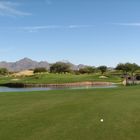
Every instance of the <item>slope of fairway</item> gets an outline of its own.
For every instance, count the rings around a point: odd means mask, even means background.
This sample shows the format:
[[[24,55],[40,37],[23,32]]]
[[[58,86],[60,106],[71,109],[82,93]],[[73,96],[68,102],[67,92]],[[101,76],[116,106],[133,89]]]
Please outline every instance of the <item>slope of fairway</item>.
[[[79,90],[71,90],[49,91],[40,92],[18,93],[0,93],[0,140],[139,140],[140,138],[140,86],[135,86],[133,87],[123,87],[112,89],[101,89]],[[104,122],[99,121],[103,118]]]
[[[16,82],[20,83],[33,84],[54,84],[58,83],[57,84],[65,83],[82,82],[88,81],[93,82],[109,82],[120,83],[122,80],[120,76],[121,75],[106,74],[107,78],[100,78],[100,75],[98,74],[83,74],[79,75],[71,74],[54,74],[46,73],[48,74],[44,73],[46,74],[37,74],[30,76],[24,76],[12,77],[14,76],[6,77],[0,77],[0,84],[9,83],[9,82],[11,83]]]

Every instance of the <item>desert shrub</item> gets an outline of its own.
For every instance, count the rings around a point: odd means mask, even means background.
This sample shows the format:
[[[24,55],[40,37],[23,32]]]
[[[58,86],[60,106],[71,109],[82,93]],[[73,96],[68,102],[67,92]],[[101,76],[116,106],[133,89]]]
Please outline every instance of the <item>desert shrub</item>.
[[[67,73],[71,72],[70,65],[66,63],[61,62],[57,62],[50,67],[50,72],[53,73]]]
[[[7,75],[8,74],[8,70],[5,68],[0,68],[0,75]]]
[[[100,66],[99,65],[98,70],[100,70],[102,75],[107,71],[107,66]]]
[[[80,68],[79,71],[80,74],[86,74],[84,73],[90,74],[95,72],[95,68],[93,67],[87,66],[89,67]]]
[[[34,69],[34,73],[40,73],[47,72],[47,69],[42,67],[43,68],[39,67],[41,68],[36,68]]]

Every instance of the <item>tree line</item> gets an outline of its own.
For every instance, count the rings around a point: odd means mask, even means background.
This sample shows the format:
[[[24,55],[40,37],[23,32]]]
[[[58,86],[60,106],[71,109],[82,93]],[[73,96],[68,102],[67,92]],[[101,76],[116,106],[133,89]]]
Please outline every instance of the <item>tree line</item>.
[[[99,73],[100,71],[101,75],[103,75],[108,71],[108,67],[103,65],[104,66],[94,67],[88,66],[81,68],[77,70],[72,70],[70,64],[61,62],[57,62],[57,63],[51,65],[50,68],[49,72],[52,73],[65,73],[82,74],[86,74]],[[133,83],[134,85],[136,78],[136,71],[140,70],[140,66],[135,63],[120,63],[112,70],[114,70],[118,71],[122,73],[122,79],[123,77],[126,81],[126,85],[127,83],[128,77]],[[40,68],[36,69],[35,68],[34,73],[42,72],[44,72],[47,70]],[[41,71],[38,71],[39,70]]]
[[[63,73],[67,73],[80,74],[88,74],[97,73],[95,72],[100,71],[102,75],[106,72],[108,68],[106,67],[108,66],[101,66],[97,68],[96,67],[88,66],[83,67],[78,69],[79,70],[72,70],[71,65],[67,63],[61,62],[57,62],[51,65],[49,70],[48,70],[44,68],[36,68],[34,69],[34,73],[36,73],[47,72],[47,71],[51,73],[59,73],[59,74]]]
[[[102,76],[103,75],[107,72],[109,68],[108,67],[103,65],[103,66],[96,67],[88,66],[83,67],[78,69],[79,70],[72,70],[71,65],[67,63],[61,62],[57,62],[51,65],[49,70],[48,70],[44,68],[38,68],[34,69],[34,73],[44,72],[48,72],[47,71],[51,73],[66,73],[85,74],[87,73],[88,74],[99,72],[100,72]],[[123,75],[129,75],[134,76],[135,72],[138,70],[140,70],[140,66],[134,63],[120,63],[114,68],[112,69],[115,70],[122,72]]]
[[[65,73],[82,74],[90,74],[100,72],[102,76],[103,75],[108,71],[108,67],[106,66],[101,66],[97,67],[87,66],[80,68],[77,70],[72,70],[71,65],[68,63],[61,62],[57,62],[51,65],[49,70],[43,67],[41,68],[36,68],[34,69],[34,73],[50,72],[51,73]],[[135,63],[120,63],[112,70],[116,70],[122,72],[122,75],[127,76],[131,76],[133,80],[135,73],[137,70],[140,70],[140,66]],[[0,68],[0,75],[7,75],[9,73],[7,69],[5,68]]]

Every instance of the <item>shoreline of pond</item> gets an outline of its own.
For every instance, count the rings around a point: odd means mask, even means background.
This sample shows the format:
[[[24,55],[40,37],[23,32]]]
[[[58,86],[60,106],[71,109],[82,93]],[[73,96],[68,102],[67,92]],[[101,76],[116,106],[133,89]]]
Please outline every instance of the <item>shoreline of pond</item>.
[[[21,83],[16,82],[18,83],[10,83],[0,84],[0,86],[14,88],[30,88],[37,87],[42,88],[40,87],[45,88],[45,87],[47,88],[51,88],[55,87],[53,88],[57,87],[60,88],[58,87],[62,88],[65,87],[63,88],[68,87],[76,87],[91,86],[110,86],[114,85],[114,83],[108,82],[91,82],[85,81],[87,82],[79,82],[69,83],[55,84],[35,84]]]

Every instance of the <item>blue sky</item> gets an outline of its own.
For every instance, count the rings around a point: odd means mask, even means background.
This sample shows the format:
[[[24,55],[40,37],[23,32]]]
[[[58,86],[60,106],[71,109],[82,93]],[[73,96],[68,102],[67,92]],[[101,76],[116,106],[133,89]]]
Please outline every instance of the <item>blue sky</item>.
[[[0,61],[15,61],[20,59],[24,57],[28,57],[35,60],[45,60],[49,62],[55,62],[61,60],[67,60],[78,65],[79,63],[97,66],[101,65],[114,66],[120,62],[135,62],[140,64],[140,54],[139,56],[140,48],[140,1],[138,0],[0,0]]]

